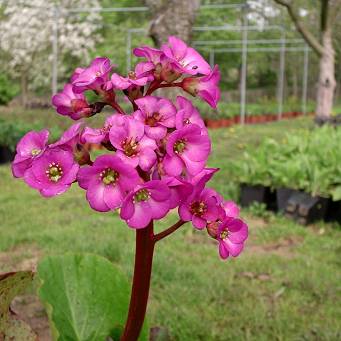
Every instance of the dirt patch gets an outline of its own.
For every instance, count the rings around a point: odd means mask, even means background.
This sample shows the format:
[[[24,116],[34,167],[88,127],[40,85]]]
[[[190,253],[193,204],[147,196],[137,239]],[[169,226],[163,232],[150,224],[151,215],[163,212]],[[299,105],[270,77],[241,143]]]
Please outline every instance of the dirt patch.
[[[285,258],[294,258],[295,254],[295,250],[298,245],[302,243],[303,239],[302,237],[289,237],[276,242],[262,245],[250,244],[248,243],[244,253],[249,254],[263,255],[267,254],[276,255]]]
[[[34,245],[19,245],[9,250],[4,252],[0,252],[0,271],[3,272],[16,271],[25,270],[29,270],[36,271],[37,264],[42,255],[42,253],[40,249]]]

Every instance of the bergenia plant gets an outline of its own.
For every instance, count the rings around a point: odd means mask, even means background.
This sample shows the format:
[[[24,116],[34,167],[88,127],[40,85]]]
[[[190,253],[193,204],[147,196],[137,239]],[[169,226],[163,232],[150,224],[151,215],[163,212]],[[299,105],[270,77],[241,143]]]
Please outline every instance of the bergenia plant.
[[[114,67],[108,58],[96,58],[86,68],[77,68],[61,92],[52,97],[52,101],[57,113],[75,120],[82,120],[69,128],[57,142],[48,145],[48,131],[28,132],[17,145],[17,154],[12,166],[13,176],[20,178],[46,198],[65,193],[72,185],[77,184],[84,190],[84,194],[91,208],[99,212],[118,211],[120,218],[126,222],[128,228],[136,230],[136,256],[129,311],[121,341],[133,341],[138,339],[145,317],[150,283],[154,246],[188,222],[195,229],[208,231],[208,236],[216,240],[218,254],[223,259],[239,255],[248,236],[248,227],[239,216],[239,209],[233,202],[224,200],[220,194],[207,185],[218,169],[206,167],[211,150],[211,140],[200,114],[186,94],[197,96],[216,109],[220,96],[219,84],[220,75],[218,65],[212,69],[200,54],[176,37],[170,37],[167,43],[160,50],[146,46],[135,49],[134,54],[143,59],[128,75],[123,76],[113,72]],[[86,119],[101,112],[105,106],[112,111],[101,128],[86,126]],[[158,233],[154,233],[154,224],[168,214],[176,215],[176,209],[179,217],[177,223]],[[183,96],[178,96],[174,102],[162,96],[162,89],[155,95],[155,90],[172,87],[184,90]],[[108,151],[92,161],[88,147],[94,144],[103,147]],[[124,96],[132,103],[132,111],[126,113],[118,103]],[[90,103],[86,96],[87,90],[97,94],[98,102]]]

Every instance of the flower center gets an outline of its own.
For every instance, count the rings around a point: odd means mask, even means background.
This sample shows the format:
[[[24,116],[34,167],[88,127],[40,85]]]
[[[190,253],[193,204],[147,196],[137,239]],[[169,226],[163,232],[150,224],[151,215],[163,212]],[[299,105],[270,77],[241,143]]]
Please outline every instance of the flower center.
[[[134,80],[138,79],[137,78],[136,73],[134,71],[130,71],[128,74],[128,78]]]
[[[101,72],[99,71],[98,71],[94,74],[98,77],[102,76],[101,75]]]
[[[202,201],[194,201],[196,202],[192,202],[192,204],[190,206],[190,212],[194,215],[201,216],[206,212],[207,208],[206,204]]]
[[[173,150],[176,154],[180,154],[185,150],[186,146],[186,141],[185,139],[181,139],[179,140],[174,143]]]
[[[190,124],[191,123],[189,119],[190,118],[185,118],[187,119],[184,119],[183,123],[186,124]]]
[[[229,231],[227,230],[223,230],[220,234],[220,239],[224,240],[228,238],[229,234]]]
[[[39,149],[33,149],[32,148],[31,153],[32,156],[36,156],[40,154],[41,152],[41,150]]]
[[[159,113],[158,112],[154,112],[152,115],[152,116],[147,117],[145,120],[145,124],[152,127],[155,127],[160,120],[161,118]]]
[[[125,154],[126,155],[129,157],[135,156],[138,152],[138,142],[136,142],[132,137],[131,139],[127,139],[122,142],[122,147]]]
[[[50,163],[48,168],[45,172],[50,181],[57,183],[62,177],[63,173],[63,171],[59,164],[54,162],[53,162],[51,163]]]
[[[106,135],[110,130],[112,126],[111,124],[107,124],[109,125],[105,125],[100,129],[100,133],[103,135]]]
[[[150,192],[146,189],[142,189],[138,191],[137,191],[134,196],[134,202],[136,202],[147,201],[150,197]]]
[[[100,173],[100,177],[102,181],[105,185],[108,185],[115,184],[117,180],[119,177],[119,173],[115,171],[110,168],[108,168],[106,169]]]

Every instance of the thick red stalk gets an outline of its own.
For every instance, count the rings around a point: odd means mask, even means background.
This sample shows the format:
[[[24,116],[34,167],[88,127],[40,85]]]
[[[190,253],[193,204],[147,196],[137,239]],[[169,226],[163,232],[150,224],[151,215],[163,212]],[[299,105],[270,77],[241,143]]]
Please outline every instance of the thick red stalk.
[[[153,256],[154,248],[155,244],[154,240],[153,221],[147,227],[136,231],[136,240],[135,263],[129,311],[124,331],[120,341],[137,341],[141,331],[145,317],[149,293]]]

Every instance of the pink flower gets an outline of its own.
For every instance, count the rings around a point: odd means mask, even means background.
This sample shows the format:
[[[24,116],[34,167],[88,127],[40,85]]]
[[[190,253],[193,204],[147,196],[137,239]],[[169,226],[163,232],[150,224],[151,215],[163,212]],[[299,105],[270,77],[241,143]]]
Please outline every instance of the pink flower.
[[[49,144],[49,148],[54,148],[58,147],[67,150],[71,151],[73,154],[75,159],[79,165],[84,165],[90,163],[90,156],[89,151],[85,148],[81,142],[82,123],[77,123],[72,125],[68,130],[64,132],[60,139],[56,142],[50,145]]]
[[[197,125],[193,124],[189,124],[184,127],[175,131],[169,135],[166,147],[167,153],[163,161],[163,167],[167,174],[173,176],[178,176],[186,170],[191,176],[198,174],[204,167],[211,149],[211,143],[209,137],[201,134],[201,128]]]
[[[96,144],[105,143],[109,141],[109,132],[112,126],[115,124],[116,120],[120,120],[120,116],[121,118],[123,116],[119,114],[115,114],[107,118],[103,127],[98,129],[94,129],[90,127],[85,127],[83,132],[81,136],[81,142],[84,143],[91,143]]]
[[[146,46],[141,46],[143,47],[136,48],[133,50],[133,54],[138,57],[142,57],[146,58],[149,62],[151,62],[155,65],[159,63],[160,63],[160,59],[161,57],[164,53],[160,50]]]
[[[218,227],[217,239],[219,243],[219,253],[221,258],[224,259],[228,258],[230,255],[234,257],[239,255],[243,249],[244,243],[248,236],[248,227],[245,222],[240,219],[236,218],[227,217]]]
[[[170,209],[172,209],[179,206],[182,202],[186,200],[193,191],[193,185],[190,183],[178,177],[167,177],[167,176],[162,178],[162,179],[168,186],[170,190]]]
[[[73,120],[77,120],[86,117],[90,117],[92,114],[92,110],[89,105],[84,95],[75,93],[74,92],[71,84],[66,84],[62,92],[58,93],[52,97],[52,103],[55,108],[59,114],[66,116],[70,116]]]
[[[121,207],[124,198],[128,191],[132,190],[135,186],[141,182],[137,172],[133,167],[125,163],[115,155],[102,155],[97,158],[92,166],[87,166],[80,169],[77,179],[80,186],[81,187],[87,190],[87,199],[90,205],[93,209],[101,212],[105,212],[111,210]]]
[[[173,128],[175,125],[175,119],[176,109],[172,103],[167,99],[150,96],[147,96],[142,98],[135,100],[136,105],[138,106],[139,110],[134,113],[134,118],[144,123],[145,125],[145,132],[147,136],[153,139],[161,139],[165,137],[167,133],[167,128]]]
[[[231,201],[224,201],[222,205],[224,209],[226,216],[232,218],[238,218],[240,213],[240,209],[236,204],[235,202]]]
[[[202,129],[202,133],[207,134],[207,129],[197,109],[193,106],[192,102],[185,98],[179,95],[176,99],[177,106],[179,109],[176,115],[176,127],[177,129],[181,129],[183,127],[188,124],[196,124]]]
[[[117,89],[121,89],[121,90],[130,88],[136,86],[143,86],[154,79],[153,74],[154,67],[153,63],[149,62],[144,62],[137,64],[134,71],[129,72],[128,77],[123,77],[117,74],[112,74],[111,79],[106,85],[106,91],[112,88]]]
[[[169,203],[170,191],[167,185],[161,180],[152,180],[140,185],[139,185],[129,194],[128,194],[123,203],[120,214],[122,219],[126,220],[129,226],[137,229],[146,227],[152,219],[161,219],[167,214],[170,208]]]
[[[144,124],[128,116],[122,116],[121,118],[115,121],[115,123],[110,130],[109,135],[110,141],[117,150],[116,155],[124,161],[134,167],[140,166],[142,170],[149,171],[156,161],[156,155],[154,151],[157,147],[155,141],[144,135]]]
[[[38,158],[42,155],[46,148],[49,135],[48,130],[43,130],[39,132],[31,131],[24,135],[17,145],[16,150],[17,153],[14,160],[12,164],[12,172],[14,176],[18,178],[23,177],[26,170],[31,167],[32,161]]]
[[[70,80],[71,83],[86,69],[78,67],[77,67],[71,77]]]
[[[57,147],[64,148],[62,149],[68,148],[72,150],[77,143],[79,142],[81,130],[82,123],[77,123],[73,125],[70,128],[65,131],[59,140],[49,146],[49,148],[53,148]]]
[[[182,40],[171,35],[168,39],[168,44],[162,45],[161,49],[170,62],[176,69],[182,73],[185,73],[193,75],[199,74],[208,75],[211,71],[210,66],[198,52],[192,48],[188,47]]]
[[[91,63],[89,67],[85,68],[82,72],[78,74],[78,77],[73,77],[75,78],[72,83],[73,87],[73,91],[76,93],[81,93],[87,90],[93,90],[100,91],[103,84],[109,80],[109,73],[113,67],[110,63],[110,59],[106,58],[99,57],[94,59]]]
[[[191,77],[183,79],[183,89],[189,93],[194,96],[198,96],[208,103],[212,108],[216,108],[218,102],[220,98],[220,90],[218,86],[220,79],[220,74],[218,66],[216,65],[210,74],[206,76],[200,77]]]
[[[40,191],[43,196],[48,197],[58,195],[66,191],[76,179],[77,174],[79,169],[79,165],[74,160],[73,154],[69,151],[58,148],[46,150],[41,157],[33,161],[32,166],[25,172],[24,177],[25,182],[31,187]]]
[[[179,207],[179,214],[182,220],[187,221],[192,221],[193,226],[198,229],[204,229],[208,223],[217,220],[221,213],[222,209],[218,202],[217,197],[215,191],[206,188],[202,190],[202,186],[196,186],[192,194],[188,197],[186,201],[182,203]]]

